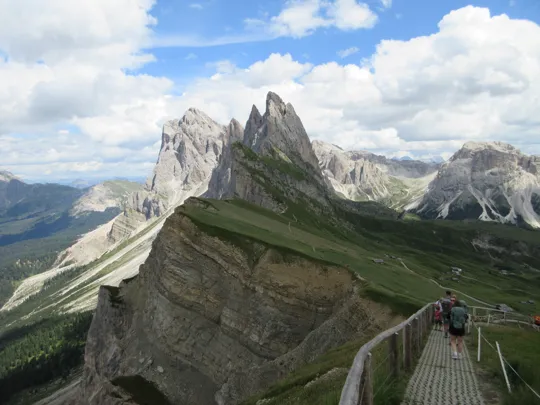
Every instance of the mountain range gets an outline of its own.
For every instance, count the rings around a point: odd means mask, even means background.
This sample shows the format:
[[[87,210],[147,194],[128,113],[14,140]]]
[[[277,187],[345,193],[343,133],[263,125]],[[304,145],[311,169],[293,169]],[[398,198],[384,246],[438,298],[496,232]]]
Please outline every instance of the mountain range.
[[[391,159],[365,151],[346,151],[335,145],[316,140],[311,143],[292,105],[284,103],[275,93],[269,93],[264,116],[254,105],[244,128],[235,118],[224,127],[198,109],[190,108],[182,118],[164,123],[159,155],[153,172],[143,187],[127,182],[108,182],[83,190],[63,186],[45,185],[26,186],[35,189],[58,187],[68,191],[64,217],[77,218],[84,212],[100,213],[100,217],[82,231],[88,231],[102,225],[73,242],[73,238],[82,232],[79,228],[67,243],[72,245],[59,255],[51,272],[25,281],[4,309],[10,309],[30,294],[39,290],[46,278],[62,271],[99,262],[105,253],[115,252],[125,245],[129,248],[123,254],[123,272],[102,280],[116,285],[124,277],[133,275],[149,253],[153,241],[167,217],[190,196],[202,196],[213,198],[242,198],[277,211],[285,209],[279,201],[265,198],[263,190],[251,181],[255,169],[245,172],[249,162],[238,165],[233,157],[240,152],[232,146],[239,142],[257,153],[280,156],[283,163],[299,167],[315,176],[317,187],[328,187],[330,191],[345,200],[377,202],[399,212],[407,211],[425,219],[480,220],[540,228],[540,192],[539,157],[524,155],[510,145],[495,142],[467,143],[447,161],[440,163],[401,159]],[[3,173],[0,183],[0,203],[7,198],[17,198],[15,185],[22,183],[9,173]],[[96,278],[89,302],[82,299],[76,307],[94,306],[99,283]],[[269,132],[283,134],[271,143],[265,141]],[[320,190],[305,185],[307,195],[321,195]],[[305,186],[296,179],[290,190],[298,190]],[[284,156],[280,150],[295,150],[293,157]],[[131,185],[118,188],[114,185]],[[121,205],[122,213],[116,216]],[[327,204],[319,198],[320,205]]]
[[[417,271],[442,271],[448,264],[465,257],[470,268],[481,268],[489,257],[492,265],[537,266],[538,246],[531,242],[529,232],[516,227],[484,228],[484,222],[501,222],[538,228],[538,158],[524,155],[509,145],[497,143],[468,143],[445,163],[390,159],[363,151],[345,151],[337,146],[310,139],[294,108],[270,91],[263,115],[254,105],[244,127],[235,118],[225,127],[193,107],[180,119],[165,123],[157,164],[145,185],[117,189],[106,183],[84,190],[54,185],[57,198],[65,192],[63,209],[53,214],[76,218],[117,209],[88,232],[56,257],[49,270],[23,280],[0,313],[7,328],[55,314],[97,309],[88,334],[83,377],[66,404],[134,405],[146,402],[234,405],[269,387],[272,383],[333,348],[381,329],[392,317],[386,312],[377,317],[372,316],[373,301],[399,298],[414,307],[434,285],[398,262],[389,266],[390,277],[374,263],[374,256],[390,251],[416,263]],[[42,195],[49,185],[35,185],[34,192],[5,172],[3,202],[6,212],[28,200],[33,203],[23,212],[47,214],[52,208],[44,197],[34,202],[28,195]],[[471,219],[477,225],[436,226],[450,221],[408,221],[406,213],[414,213],[421,218]],[[438,255],[440,262],[433,262],[432,254]]]
[[[0,304],[13,293],[13,284],[29,276],[50,268],[57,259],[60,253],[74,243],[78,238],[117,216],[121,211],[126,201],[127,196],[140,187],[138,184],[124,181],[109,181],[90,188],[82,189],[54,184],[28,184],[6,171],[0,173]]]

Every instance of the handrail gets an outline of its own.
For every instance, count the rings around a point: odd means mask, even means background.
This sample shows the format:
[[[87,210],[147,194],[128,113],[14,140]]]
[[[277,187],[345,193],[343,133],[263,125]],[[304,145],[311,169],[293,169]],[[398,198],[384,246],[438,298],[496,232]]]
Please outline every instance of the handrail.
[[[425,314],[428,309],[433,308],[433,303],[430,302],[417,312],[405,321],[381,333],[360,348],[354,359],[343,388],[340,399],[339,405],[358,405],[361,393],[361,384],[365,369],[364,365],[369,356],[370,352],[378,345],[398,332],[404,329],[417,319],[421,318],[423,314]],[[426,332],[429,328],[425,328]]]

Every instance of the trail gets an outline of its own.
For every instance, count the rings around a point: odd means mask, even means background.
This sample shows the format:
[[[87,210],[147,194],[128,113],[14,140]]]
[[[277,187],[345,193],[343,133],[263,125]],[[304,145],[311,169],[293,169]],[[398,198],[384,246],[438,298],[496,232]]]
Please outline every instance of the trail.
[[[447,287],[443,286],[435,280],[424,276],[415,272],[408,267],[403,261],[404,260],[400,260],[403,266],[412,273],[416,275],[432,282],[435,284],[440,288],[446,290],[451,290],[472,300],[487,306],[490,307],[495,308],[495,305],[486,302],[476,298],[461,291],[454,289],[456,288]]]
[[[477,379],[467,349],[463,347],[462,357],[456,361],[451,358],[451,349],[448,343],[449,339],[444,337],[442,331],[432,330],[414,373],[408,384],[403,405],[430,405],[434,404],[457,405],[484,405],[485,401],[480,391]]]

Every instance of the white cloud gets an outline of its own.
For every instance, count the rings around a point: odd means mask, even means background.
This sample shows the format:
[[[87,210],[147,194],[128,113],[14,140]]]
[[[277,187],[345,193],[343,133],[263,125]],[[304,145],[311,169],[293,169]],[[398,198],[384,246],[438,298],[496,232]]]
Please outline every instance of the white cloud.
[[[377,21],[377,16],[371,10],[367,4],[353,0],[288,0],[283,10],[276,16],[271,17],[268,21],[257,19],[249,19],[245,20],[247,27],[253,30],[262,30],[275,37],[288,36],[299,38],[309,35],[319,28],[335,27],[341,30],[353,30],[373,27]]]
[[[371,28],[377,23],[377,16],[372,12],[367,4],[363,3],[359,3],[355,0],[335,0],[335,3],[331,4],[328,10],[328,14],[336,27],[342,30],[354,30],[362,28]]]
[[[147,11],[153,6],[154,0],[95,0],[82,2],[61,0],[49,0],[45,3],[40,0],[1,0],[0,5],[0,49],[13,59],[31,62],[42,59],[48,62],[63,58],[73,51],[81,55],[90,53],[88,59],[95,57],[95,52],[106,50],[119,44],[123,45],[130,51],[136,51],[139,44],[147,38],[150,32],[150,26],[157,22]]]
[[[348,148],[365,148],[383,152],[405,151],[412,156],[425,156],[432,154],[446,156],[457,149],[467,140],[500,140],[512,143],[529,153],[540,153],[540,121],[537,117],[540,106],[540,26],[525,20],[513,20],[505,15],[491,16],[488,10],[469,6],[450,13],[439,22],[439,31],[432,35],[403,41],[387,40],[380,43],[372,57],[361,65],[330,63],[314,66],[296,61],[288,55],[273,55],[247,69],[229,67],[228,72],[192,83],[179,101],[179,106],[196,105],[223,122],[230,118],[245,119],[252,101],[262,107],[266,91],[273,90],[294,105],[311,137],[326,140]],[[270,67],[254,80],[253,69],[258,65]]]
[[[198,56],[194,53],[190,53],[183,59],[188,60],[192,60],[197,59]]]
[[[381,2],[384,8],[390,8],[392,5],[392,0],[381,0]]]
[[[199,3],[193,3],[189,4],[189,7],[193,9],[201,10],[203,9],[203,5]]]
[[[240,67],[227,60],[209,65],[216,73],[192,81],[185,86],[182,96],[169,96],[174,84],[170,79],[129,73],[133,67],[153,61],[153,56],[139,52],[151,36],[148,27],[154,21],[148,14],[152,2],[120,0],[130,10],[114,15],[115,5],[104,1],[102,6],[110,10],[92,14],[90,7],[84,17],[76,16],[80,24],[87,21],[80,38],[68,28],[63,34],[61,22],[68,16],[36,14],[37,24],[27,21],[34,34],[29,36],[20,29],[21,38],[0,28],[0,50],[11,57],[0,61],[0,144],[3,166],[25,176],[39,177],[49,170],[51,178],[69,175],[80,177],[84,171],[96,176],[144,175],[150,170],[157,156],[162,122],[167,119],[180,116],[189,106],[200,108],[223,124],[233,117],[245,121],[253,103],[264,109],[265,94],[272,89],[294,105],[312,139],[322,139],[342,146],[417,157],[437,155],[447,157],[467,140],[500,140],[514,143],[526,152],[540,153],[540,27],[530,21],[510,19],[507,15],[491,16],[486,8],[465,7],[448,14],[440,22],[434,34],[402,41],[386,40],[380,42],[375,53],[361,64],[340,64],[336,62],[315,65],[297,60],[289,54],[274,54],[247,67]],[[280,14],[285,33],[302,35],[316,28],[310,21],[319,17],[337,27],[338,16],[330,20],[328,5],[317,13]],[[8,10],[0,0],[0,21]],[[100,30],[89,29],[91,14]],[[295,19],[307,17],[302,24],[289,27]],[[132,22],[119,21],[116,28],[114,19],[130,18]],[[339,20],[342,27],[351,26],[350,22]],[[61,33],[67,39],[55,42]]]
[[[346,58],[346,57],[350,56],[359,52],[359,48],[355,47],[351,47],[346,49],[340,50],[336,54],[342,58]]]
[[[165,105],[164,96],[174,84],[169,79],[140,74],[130,74],[126,72],[154,60],[153,55],[141,53],[139,49],[149,42],[151,35],[150,26],[156,22],[149,12],[154,0],[120,0],[112,2],[105,0],[79,3],[59,0],[48,1],[46,7],[38,0],[2,0],[0,4],[0,52],[5,53],[9,59],[0,59],[0,114],[3,118],[0,123],[0,134],[25,131],[47,133],[58,121],[79,124],[89,137],[98,140],[107,138],[107,143],[116,144],[146,137],[148,133],[132,130],[133,124],[128,118],[132,111],[138,111],[138,117],[147,117]],[[86,123],[102,119],[106,120],[116,120],[124,129],[115,128],[108,137]],[[143,128],[148,128],[148,121]]]

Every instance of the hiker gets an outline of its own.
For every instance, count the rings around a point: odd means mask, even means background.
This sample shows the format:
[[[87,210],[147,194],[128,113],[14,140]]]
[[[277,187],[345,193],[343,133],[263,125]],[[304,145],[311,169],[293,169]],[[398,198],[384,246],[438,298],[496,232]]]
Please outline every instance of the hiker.
[[[434,330],[442,330],[442,311],[441,302],[442,298],[439,298],[434,304],[434,323],[435,327]]]
[[[459,300],[460,302],[461,306],[465,311],[466,315],[466,319],[468,322],[469,317],[469,313],[468,306],[465,300],[461,299]]]
[[[452,300],[451,302],[452,295],[451,291],[446,291],[446,297],[445,297],[441,300],[442,316],[443,325],[445,334],[444,335],[445,339],[446,338],[448,337],[448,333],[450,320],[450,314],[452,307]]]
[[[460,359],[463,348],[463,337],[465,334],[466,312],[459,300],[456,300],[451,310],[450,317],[450,321],[449,330],[451,337],[452,359]]]

